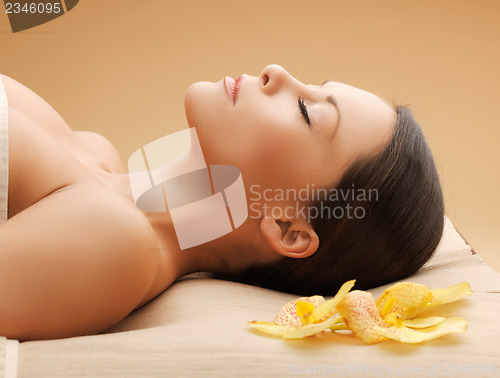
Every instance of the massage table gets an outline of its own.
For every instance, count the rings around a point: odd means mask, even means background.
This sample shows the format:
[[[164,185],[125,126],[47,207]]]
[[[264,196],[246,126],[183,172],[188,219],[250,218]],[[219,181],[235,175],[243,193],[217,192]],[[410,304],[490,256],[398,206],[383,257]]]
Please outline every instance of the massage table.
[[[258,320],[272,321],[276,313],[284,304],[297,296],[237,283],[214,279],[205,274],[188,275],[178,280],[167,290],[146,305],[134,311],[119,323],[101,334],[53,340],[20,342],[0,337],[0,378],[61,377],[275,377],[294,375],[349,375],[370,376],[379,375],[500,377],[500,274],[487,265],[480,255],[473,251],[455,229],[447,218],[443,235],[435,255],[417,273],[404,280],[424,284],[431,288],[441,288],[465,281],[469,283],[474,293],[458,301],[426,310],[425,315],[453,316],[465,318],[469,323],[466,333],[452,334],[418,344],[407,344],[391,341],[370,345],[346,331],[338,333],[329,333],[298,340],[287,340],[263,334],[247,325],[247,321]],[[376,299],[391,284],[369,290]]]

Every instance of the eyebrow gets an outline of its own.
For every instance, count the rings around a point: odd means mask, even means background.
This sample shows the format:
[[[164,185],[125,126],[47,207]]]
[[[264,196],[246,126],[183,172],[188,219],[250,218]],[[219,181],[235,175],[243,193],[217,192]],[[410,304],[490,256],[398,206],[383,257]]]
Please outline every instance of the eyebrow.
[[[341,113],[337,101],[333,95],[329,95],[326,99],[326,101],[334,106],[338,114],[338,122],[337,127],[332,137],[333,138],[337,131],[340,125],[341,115]],[[320,85],[322,86],[327,83],[331,81],[330,80],[326,80]]]

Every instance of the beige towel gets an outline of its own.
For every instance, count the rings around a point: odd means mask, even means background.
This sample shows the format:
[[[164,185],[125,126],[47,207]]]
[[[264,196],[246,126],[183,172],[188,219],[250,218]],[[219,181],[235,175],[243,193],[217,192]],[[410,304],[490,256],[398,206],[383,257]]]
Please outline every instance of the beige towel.
[[[6,337],[0,336],[0,378],[17,378],[17,366],[19,343],[17,340],[8,340]]]
[[[6,220],[7,220],[8,192],[9,155],[8,142],[8,105],[7,98],[1,76],[0,77],[0,224]]]

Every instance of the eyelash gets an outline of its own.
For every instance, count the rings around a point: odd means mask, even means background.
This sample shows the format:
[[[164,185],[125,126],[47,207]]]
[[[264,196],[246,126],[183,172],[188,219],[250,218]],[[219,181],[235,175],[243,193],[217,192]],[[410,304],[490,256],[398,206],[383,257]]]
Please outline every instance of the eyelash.
[[[300,113],[301,113],[309,127],[311,127],[311,124],[308,113],[307,108],[304,103],[303,99],[300,96],[298,99],[298,105]]]

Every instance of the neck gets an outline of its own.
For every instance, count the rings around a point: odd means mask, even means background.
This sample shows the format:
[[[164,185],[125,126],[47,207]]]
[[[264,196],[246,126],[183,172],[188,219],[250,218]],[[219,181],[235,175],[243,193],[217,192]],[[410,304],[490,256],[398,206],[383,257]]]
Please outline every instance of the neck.
[[[233,268],[242,257],[242,252],[238,246],[245,245],[251,246],[258,237],[248,221],[230,233],[207,243],[183,250],[180,249],[172,220],[168,212],[159,213],[155,212],[143,212],[154,230],[161,253],[161,261],[158,276],[155,280],[160,291],[164,290],[176,279],[188,274],[199,272],[214,272]],[[107,185],[122,195],[135,206],[134,199],[130,187],[130,174],[113,174],[107,173],[99,175],[101,180],[106,181]],[[241,257],[234,256],[235,253]]]
[[[172,274],[177,278],[187,274],[207,270],[200,260],[195,258],[195,254],[192,247],[190,250],[181,250],[179,246],[171,218],[169,212],[163,213],[144,212],[144,213],[154,230],[155,231],[159,247],[162,255],[172,271]]]

